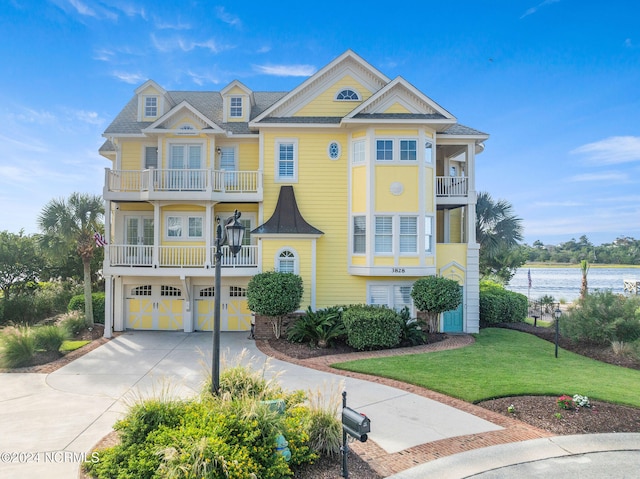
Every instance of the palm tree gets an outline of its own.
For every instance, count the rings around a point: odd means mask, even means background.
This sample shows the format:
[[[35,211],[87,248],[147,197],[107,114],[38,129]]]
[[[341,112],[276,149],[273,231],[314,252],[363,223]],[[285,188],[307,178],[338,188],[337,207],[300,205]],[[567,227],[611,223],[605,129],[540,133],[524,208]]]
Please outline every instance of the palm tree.
[[[581,260],[580,267],[582,275],[582,280],[580,294],[580,298],[584,300],[588,292],[588,285],[587,276],[590,266],[588,260]]]
[[[76,193],[72,193],[67,201],[63,198],[51,200],[43,209],[38,219],[38,225],[43,234],[41,238],[44,247],[53,254],[66,254],[70,249],[74,249],[81,258],[83,265],[85,305],[85,312],[86,322],[89,327],[93,326],[91,266],[91,261],[94,255],[95,245],[94,234],[102,230],[103,226],[101,220],[104,214],[104,206],[100,196]]]
[[[512,277],[516,269],[524,263],[526,258],[520,250],[519,242],[523,240],[523,231],[522,220],[514,214],[512,205],[504,200],[494,201],[488,192],[478,192],[476,208],[476,238],[480,246],[480,253],[481,273],[486,274],[495,274],[507,281]]]

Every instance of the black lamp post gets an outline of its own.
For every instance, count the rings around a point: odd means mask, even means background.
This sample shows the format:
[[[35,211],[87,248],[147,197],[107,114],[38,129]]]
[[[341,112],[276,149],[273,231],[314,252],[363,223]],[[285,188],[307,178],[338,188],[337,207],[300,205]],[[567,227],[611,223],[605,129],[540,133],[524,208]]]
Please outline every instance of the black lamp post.
[[[217,218],[216,239],[215,268],[214,303],[213,351],[212,362],[212,383],[211,390],[212,394],[217,395],[219,391],[220,361],[220,343],[221,281],[222,246],[227,242],[234,257],[241,250],[244,233],[244,228],[238,219],[242,214],[236,209],[234,214],[225,221],[224,230],[220,224],[220,217]]]
[[[555,310],[554,312],[555,324],[555,356],[557,359],[558,355],[558,350],[559,328],[559,321],[562,314],[562,312],[558,306]]]

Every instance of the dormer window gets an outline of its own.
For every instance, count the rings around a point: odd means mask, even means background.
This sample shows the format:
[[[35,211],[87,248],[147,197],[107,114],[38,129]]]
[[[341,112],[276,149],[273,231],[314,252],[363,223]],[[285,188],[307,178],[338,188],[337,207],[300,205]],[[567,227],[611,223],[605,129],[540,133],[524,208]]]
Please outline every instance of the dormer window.
[[[352,89],[347,88],[340,91],[336,96],[336,100],[341,101],[360,101],[360,96],[357,92]]]
[[[230,100],[230,117],[233,118],[241,118],[243,115],[242,101],[242,97],[231,97]]]
[[[158,113],[158,98],[155,96],[149,96],[145,98],[145,117],[156,117]]]

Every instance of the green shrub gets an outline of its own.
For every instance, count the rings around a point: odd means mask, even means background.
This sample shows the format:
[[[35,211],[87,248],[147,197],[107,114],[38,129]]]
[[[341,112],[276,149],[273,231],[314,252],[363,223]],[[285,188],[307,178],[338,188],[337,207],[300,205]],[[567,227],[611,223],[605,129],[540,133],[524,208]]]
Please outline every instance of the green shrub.
[[[457,309],[462,300],[462,291],[460,286],[456,281],[442,277],[432,276],[428,276],[419,279],[412,285],[411,296],[417,309],[426,313],[429,330],[431,332],[435,332],[439,330],[438,323],[439,315],[443,312]]]
[[[291,342],[296,342],[300,343],[304,342],[321,347],[328,347],[336,340],[346,336],[346,332],[342,318],[342,310],[338,307],[334,307],[313,311],[309,306],[304,316],[298,317],[294,323],[287,328],[287,339]]]
[[[34,328],[33,331],[36,349],[52,352],[58,352],[63,343],[69,336],[68,331],[62,327],[51,325],[44,326],[39,326]]]
[[[35,343],[35,339],[31,328],[27,327],[18,327],[4,331],[0,337],[0,344],[1,348],[0,363],[3,367],[10,368],[14,368],[26,366],[32,361],[36,348]]]
[[[27,324],[35,322],[38,319],[35,314],[35,303],[33,295],[27,294],[12,295],[9,299],[4,301],[4,309],[3,318],[4,322],[11,322],[15,324]]]
[[[427,336],[425,333],[427,326],[425,322],[416,318],[411,318],[409,308],[405,306],[398,314],[401,320],[401,345],[408,346],[415,346],[427,343]]]
[[[92,304],[94,319],[94,323],[104,324],[105,310],[105,293],[100,292],[98,293],[92,293]],[[68,306],[68,311],[78,311],[85,312],[85,302],[84,295],[75,295],[70,299]]]
[[[640,319],[625,317],[627,318],[620,318],[614,322],[615,336],[616,340],[626,342],[633,342],[640,339]]]
[[[60,323],[60,327],[64,328],[68,333],[71,338],[76,336],[86,329],[87,325],[86,324],[84,313],[76,310],[67,312]]]
[[[528,301],[525,295],[506,290],[500,285],[494,282],[488,281],[481,281],[479,298],[480,304],[480,323],[481,327],[485,327],[496,324],[507,322],[520,322],[525,320],[527,316],[528,305]]]
[[[280,338],[282,330],[282,320],[284,316],[296,310],[300,307],[303,291],[303,285],[302,278],[296,274],[271,271],[258,274],[252,277],[248,284],[247,291],[247,298],[248,308],[257,314],[270,317],[275,337]]]
[[[609,290],[593,292],[578,300],[572,309],[560,319],[559,327],[562,334],[575,341],[586,341],[601,344],[609,344],[613,341],[634,341],[632,340],[617,336],[636,335],[637,329],[633,322],[636,318],[636,311],[640,304],[640,297],[628,297],[614,294]]]
[[[367,350],[388,348],[392,348],[400,344],[402,325],[402,321],[395,311],[385,306],[359,305],[355,305],[343,312],[343,319],[347,334],[347,340],[350,345],[359,350]]]

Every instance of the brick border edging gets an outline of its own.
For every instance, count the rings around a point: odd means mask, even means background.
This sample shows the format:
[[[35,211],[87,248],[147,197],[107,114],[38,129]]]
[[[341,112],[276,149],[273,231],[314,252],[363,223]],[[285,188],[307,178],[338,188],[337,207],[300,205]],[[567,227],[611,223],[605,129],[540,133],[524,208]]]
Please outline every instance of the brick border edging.
[[[458,399],[417,386],[396,380],[330,368],[330,365],[342,361],[422,353],[460,348],[475,343],[474,337],[467,335],[456,335],[439,342],[415,347],[392,350],[371,351],[323,356],[305,359],[291,358],[276,350],[265,340],[256,340],[256,346],[267,356],[297,365],[344,376],[378,383],[392,387],[436,401],[468,413],[502,427],[501,430],[449,438],[418,445],[395,453],[388,453],[373,441],[362,443],[355,442],[349,447],[369,464],[376,472],[385,477],[429,461],[470,450],[509,443],[554,436],[553,434],[520,421]]]

